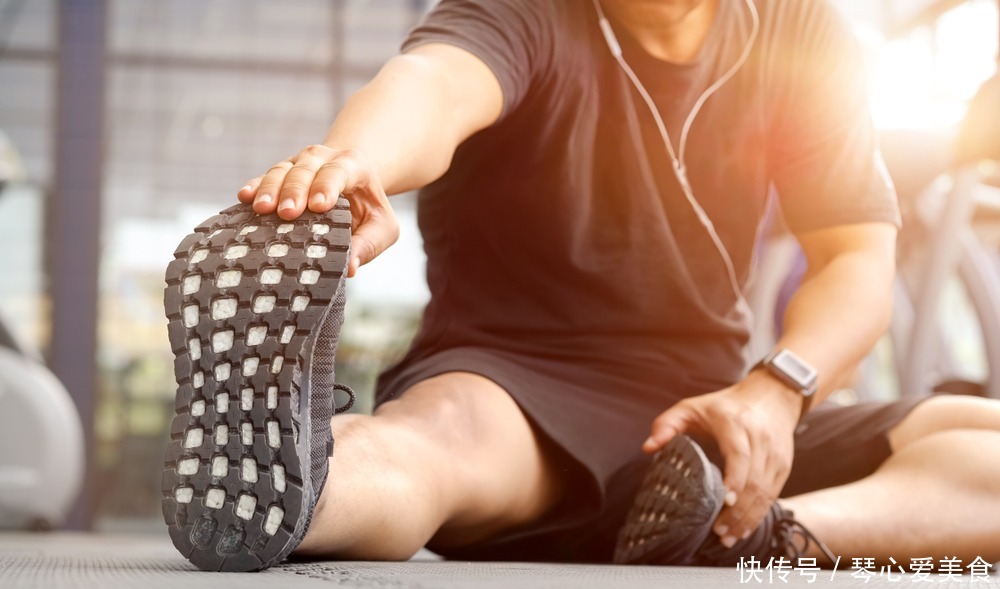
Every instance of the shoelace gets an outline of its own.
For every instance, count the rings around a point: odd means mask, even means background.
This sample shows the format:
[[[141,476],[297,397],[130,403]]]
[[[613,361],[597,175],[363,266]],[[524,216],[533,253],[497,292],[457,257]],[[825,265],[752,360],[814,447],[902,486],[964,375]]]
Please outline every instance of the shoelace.
[[[774,535],[772,539],[772,548],[777,552],[776,556],[785,556],[791,559],[793,564],[798,562],[804,552],[811,543],[815,544],[832,563],[836,563],[837,559],[829,548],[810,531],[793,517],[790,512],[781,509],[781,514],[774,525]],[[801,549],[798,542],[801,538]]]
[[[347,385],[339,383],[335,383],[333,386],[334,390],[339,390],[345,392],[349,395],[349,400],[347,404],[339,407],[336,404],[336,396],[333,397],[334,410],[334,414],[337,414],[345,412],[349,410],[354,406],[356,399],[356,393]]]
[[[714,534],[710,534],[694,556],[690,564],[701,566],[735,566],[741,559],[754,556],[764,562],[771,558],[788,558],[794,566],[807,551],[810,543],[814,543],[832,563],[837,563],[836,558],[826,545],[794,517],[792,512],[783,508],[777,503],[772,506],[761,525],[746,539],[729,548],[725,548]]]

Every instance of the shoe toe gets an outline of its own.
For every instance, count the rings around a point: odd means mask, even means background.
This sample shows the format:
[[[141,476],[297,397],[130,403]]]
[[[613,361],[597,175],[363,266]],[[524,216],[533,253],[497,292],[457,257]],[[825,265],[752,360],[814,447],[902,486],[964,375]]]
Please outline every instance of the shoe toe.
[[[614,561],[621,564],[686,564],[711,531],[711,526],[722,507],[724,490],[718,470],[691,439],[682,435],[675,438],[655,456],[619,535]]]

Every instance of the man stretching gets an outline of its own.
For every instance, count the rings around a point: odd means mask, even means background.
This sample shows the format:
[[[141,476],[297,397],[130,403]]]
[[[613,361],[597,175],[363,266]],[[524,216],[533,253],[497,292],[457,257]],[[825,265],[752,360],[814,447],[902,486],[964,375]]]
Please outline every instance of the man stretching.
[[[289,553],[345,559],[405,559],[425,545],[452,558],[728,565],[743,557],[872,557],[882,561],[922,557],[1000,560],[1000,468],[1000,404],[978,398],[940,398],[830,409],[821,402],[872,348],[889,321],[898,213],[893,192],[879,161],[856,48],[846,27],[825,0],[442,0],[374,79],[347,103],[323,141],[275,165],[238,192],[242,204],[207,222],[182,243],[168,273],[167,308],[179,382],[178,411],[164,474],[164,512],[176,545],[193,562],[208,569],[255,570],[276,564]],[[343,302],[343,281],[393,243],[399,231],[386,196],[417,188],[431,299],[410,352],[379,379],[376,414],[333,417],[333,359]],[[756,234],[773,183],[785,220],[806,253],[810,270],[787,309],[781,340],[764,362],[744,357],[750,319],[743,291],[751,275]]]

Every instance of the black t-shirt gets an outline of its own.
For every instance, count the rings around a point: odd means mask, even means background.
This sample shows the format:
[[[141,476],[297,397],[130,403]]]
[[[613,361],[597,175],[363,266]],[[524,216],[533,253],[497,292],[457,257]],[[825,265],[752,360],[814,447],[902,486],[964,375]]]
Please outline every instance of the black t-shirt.
[[[504,99],[501,120],[467,140],[457,149],[450,171],[420,193],[418,216],[428,258],[428,281],[432,295],[411,358],[454,347],[479,347],[561,361],[595,363],[642,378],[651,364],[661,376],[666,366],[690,390],[705,390],[737,380],[745,369],[743,353],[750,321],[736,304],[722,259],[679,188],[653,117],[608,50],[590,0],[442,0],[405,42],[404,51],[426,43],[443,42],[466,48],[489,66],[501,84]],[[704,104],[691,129],[685,158],[694,194],[713,222],[744,284],[750,275],[757,230],[772,182],[777,189],[786,222],[797,233],[854,222],[899,222],[895,198],[880,165],[866,100],[858,50],[845,24],[823,0],[756,0],[761,30],[746,64]],[[614,26],[627,59],[654,98],[676,147],[682,124],[697,97],[736,62],[752,31],[751,13],[743,0],[720,0],[720,6],[704,46],[692,64],[669,64],[647,54],[621,26]]]

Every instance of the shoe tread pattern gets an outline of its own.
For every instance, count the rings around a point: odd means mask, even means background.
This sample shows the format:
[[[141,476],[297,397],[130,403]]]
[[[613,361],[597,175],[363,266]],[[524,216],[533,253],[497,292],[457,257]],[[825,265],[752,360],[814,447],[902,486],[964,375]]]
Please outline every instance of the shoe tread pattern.
[[[707,458],[702,450],[687,436],[679,435],[656,454],[620,532],[613,561],[620,564],[687,564],[711,531],[711,526],[722,507],[725,491],[718,470]]]
[[[293,222],[281,220],[276,215],[256,216],[247,205],[236,205],[205,221],[181,242],[166,272],[165,306],[178,390],[161,484],[163,514],[176,548],[202,570],[252,571],[266,568],[281,561],[296,545],[308,524],[312,498],[308,444],[304,453],[298,436],[308,434],[309,414],[300,390],[304,358],[341,282],[350,246],[350,212],[343,199],[338,207],[325,214],[307,213]]]

